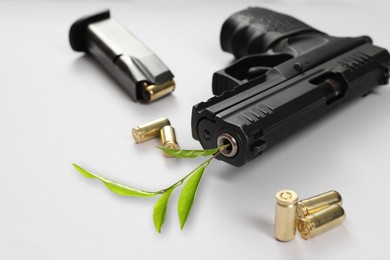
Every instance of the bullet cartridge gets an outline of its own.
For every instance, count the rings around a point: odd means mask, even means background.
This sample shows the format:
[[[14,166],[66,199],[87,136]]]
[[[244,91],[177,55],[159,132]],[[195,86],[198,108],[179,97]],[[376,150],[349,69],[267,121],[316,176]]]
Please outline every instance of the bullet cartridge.
[[[174,128],[172,126],[168,125],[162,128],[160,132],[161,140],[162,144],[164,148],[173,149],[180,149],[180,148],[177,142]],[[165,153],[163,154],[167,157],[172,157],[172,156]]]
[[[295,237],[296,229],[296,211],[298,199],[298,195],[294,191],[290,190],[282,190],[276,193],[275,223],[275,238],[280,241],[286,242],[291,240]]]
[[[138,126],[134,127],[132,130],[132,134],[134,139],[136,143],[142,143],[152,139],[160,136],[160,130],[165,126],[170,125],[170,121],[166,118],[161,118],[154,121]]]
[[[161,84],[150,84],[152,85],[145,84],[144,87],[144,92],[145,100],[147,100],[150,102],[154,101],[172,92],[175,88],[175,81],[173,80],[169,80]]]
[[[341,206],[342,204],[342,198],[340,194],[336,191],[329,191],[319,195],[311,197],[310,198],[299,201],[297,207],[297,219],[302,218],[317,211],[321,210],[331,205],[336,204]]]
[[[334,204],[326,208],[313,213],[303,218],[297,220],[297,224],[298,230],[303,238],[307,240],[316,236],[342,223],[345,219],[345,214],[343,208],[336,204]]]

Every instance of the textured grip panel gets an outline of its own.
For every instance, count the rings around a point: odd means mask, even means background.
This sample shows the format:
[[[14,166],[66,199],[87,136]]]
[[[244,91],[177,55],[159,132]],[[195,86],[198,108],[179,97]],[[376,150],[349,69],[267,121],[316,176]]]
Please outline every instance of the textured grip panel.
[[[255,7],[256,8],[249,8],[234,14],[227,19],[223,25],[222,28],[220,40],[222,49],[233,54],[238,58],[251,54],[266,52],[273,43],[287,37],[301,33],[310,31],[318,32],[318,31],[304,23],[290,16],[271,11],[267,9]]]

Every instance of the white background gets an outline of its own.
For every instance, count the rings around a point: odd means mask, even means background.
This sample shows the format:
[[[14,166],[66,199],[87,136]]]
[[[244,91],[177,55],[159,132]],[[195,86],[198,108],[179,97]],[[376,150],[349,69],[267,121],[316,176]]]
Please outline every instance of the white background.
[[[149,199],[122,197],[110,192],[98,181],[84,178],[70,166],[76,163],[96,173],[128,185],[149,190],[161,189],[173,183],[198,165],[202,160],[165,159],[157,149],[158,139],[137,146],[130,136],[132,127],[166,115],[175,127],[181,148],[194,149],[201,147],[191,136],[191,107],[211,97],[211,75],[234,60],[231,55],[221,51],[219,44],[219,31],[224,20],[233,13],[249,6],[261,6],[292,15],[323,31],[338,36],[370,35],[378,46],[390,47],[388,3],[383,1],[271,1],[261,2],[233,1],[200,2],[124,1],[47,2],[19,1],[0,2],[0,175],[0,259],[177,259],[389,259],[388,236],[390,231],[389,210],[390,86],[380,86],[371,94],[347,105],[297,134],[262,156],[238,169],[217,160],[209,166],[200,185],[193,209],[185,228],[181,232],[176,210],[178,191],[171,198],[163,233],[159,234],[154,230],[152,215],[155,198]],[[176,76],[177,88],[173,95],[148,105],[133,102],[113,79],[92,58],[71,50],[68,41],[68,29],[77,18],[106,9],[159,55]],[[340,226],[308,242],[298,236],[290,243],[279,243],[273,237],[274,209],[274,194],[282,188],[292,188],[303,198],[334,189],[343,195],[347,220]]]

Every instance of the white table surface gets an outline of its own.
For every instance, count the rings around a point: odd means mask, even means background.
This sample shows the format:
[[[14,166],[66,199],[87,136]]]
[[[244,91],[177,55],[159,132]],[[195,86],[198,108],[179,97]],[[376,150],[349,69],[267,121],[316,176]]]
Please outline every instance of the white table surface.
[[[105,1],[64,2],[2,1],[0,5],[0,123],[0,259],[301,259],[389,259],[390,208],[388,203],[390,178],[389,164],[390,150],[390,86],[380,86],[371,94],[347,105],[297,134],[262,156],[240,168],[215,160],[206,171],[185,229],[181,232],[176,210],[178,191],[172,196],[162,234],[155,232],[152,215],[155,198],[147,199],[118,196],[108,191],[100,182],[84,178],[74,170],[71,164],[76,163],[96,173],[135,187],[154,190],[170,185],[199,164],[201,160],[166,159],[154,147],[160,144],[156,140],[140,145],[134,143],[130,134],[133,126],[164,116],[169,118],[175,128],[182,148],[197,149],[201,145],[191,137],[191,107],[211,97],[211,74],[228,65],[233,59],[231,55],[220,51],[219,34],[222,23],[230,14],[250,6],[261,6],[292,15],[323,31],[338,36],[370,35],[378,46],[390,47],[388,1],[268,1],[264,2],[228,1],[201,2]],[[92,58],[70,50],[67,31],[77,18],[109,7],[114,16],[159,55],[176,76],[177,88],[173,95],[148,105],[133,102],[113,79]],[[340,226],[308,242],[298,236],[289,243],[276,242],[273,235],[275,193],[282,188],[292,188],[303,198],[333,189],[339,191],[343,197],[347,220]]]

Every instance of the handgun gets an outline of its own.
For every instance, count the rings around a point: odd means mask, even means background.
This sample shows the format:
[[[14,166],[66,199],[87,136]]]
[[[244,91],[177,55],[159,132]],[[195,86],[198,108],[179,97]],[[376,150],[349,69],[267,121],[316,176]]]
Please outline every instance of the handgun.
[[[215,96],[194,106],[192,112],[192,136],[206,149],[227,145],[216,158],[236,166],[240,166],[262,154],[307,125],[348,101],[365,95],[378,85],[387,84],[389,78],[390,56],[386,49],[373,45],[369,36],[353,37],[336,37],[330,36],[290,16],[262,8],[253,7],[233,14],[223,24],[220,36],[221,49],[233,54],[237,60],[226,68],[214,73],[212,81],[212,91]]]

